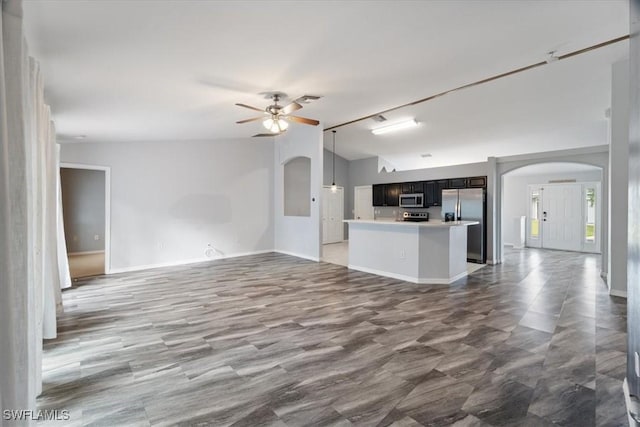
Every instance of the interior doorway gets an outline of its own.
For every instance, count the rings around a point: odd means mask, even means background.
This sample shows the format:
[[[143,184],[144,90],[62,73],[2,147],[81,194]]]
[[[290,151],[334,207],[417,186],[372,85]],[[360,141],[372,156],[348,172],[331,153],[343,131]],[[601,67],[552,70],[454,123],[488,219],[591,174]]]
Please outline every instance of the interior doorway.
[[[110,173],[109,168],[105,167],[62,163],[60,168],[63,218],[68,255],[70,273],[72,279],[105,274],[109,272],[110,258],[110,222],[109,191]]]
[[[330,186],[323,186],[322,216],[323,244],[337,243],[344,241],[344,188],[339,186],[333,188]]]
[[[358,186],[354,187],[354,219],[373,220],[374,218],[374,211],[372,197],[372,185],[366,185],[364,186]]]

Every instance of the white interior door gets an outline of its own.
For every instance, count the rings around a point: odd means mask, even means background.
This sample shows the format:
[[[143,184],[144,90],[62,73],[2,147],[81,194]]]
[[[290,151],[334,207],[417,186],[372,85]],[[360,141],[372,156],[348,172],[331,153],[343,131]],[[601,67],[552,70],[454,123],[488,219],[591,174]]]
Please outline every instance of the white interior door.
[[[371,184],[366,186],[356,186],[354,189],[354,219],[374,219],[374,210],[372,202],[372,188]]]
[[[323,189],[323,214],[322,218],[323,224],[323,244],[341,242],[344,238],[344,191],[343,187],[337,187],[337,191],[333,192],[329,186],[325,186]]]
[[[582,186],[579,184],[567,184],[565,185],[547,185],[543,187],[542,218],[542,239],[544,248],[565,250],[582,251],[582,225],[583,221],[582,214]]]

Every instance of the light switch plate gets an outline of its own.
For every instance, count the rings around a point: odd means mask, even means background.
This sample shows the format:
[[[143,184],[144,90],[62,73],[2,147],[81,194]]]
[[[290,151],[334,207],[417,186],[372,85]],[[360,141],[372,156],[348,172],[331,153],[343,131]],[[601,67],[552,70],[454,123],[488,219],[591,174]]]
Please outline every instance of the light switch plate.
[[[640,355],[638,352],[634,352],[634,357],[635,373],[637,377],[640,377]]]

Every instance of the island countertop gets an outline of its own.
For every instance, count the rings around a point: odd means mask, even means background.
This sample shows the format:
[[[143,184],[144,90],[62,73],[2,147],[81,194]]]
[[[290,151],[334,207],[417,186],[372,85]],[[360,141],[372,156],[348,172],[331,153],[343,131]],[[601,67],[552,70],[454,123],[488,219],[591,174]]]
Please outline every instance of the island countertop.
[[[421,222],[396,220],[371,220],[351,219],[349,220],[344,220],[344,222],[352,224],[363,224],[386,225],[423,227],[438,228],[461,226],[470,226],[479,224],[479,221],[451,221],[445,222],[441,220],[419,221]]]
[[[346,220],[349,226],[348,268],[416,283],[433,284],[449,284],[467,275],[467,238],[469,226],[475,226],[480,223],[476,221],[455,221],[445,222],[437,220],[418,222],[390,220]]]

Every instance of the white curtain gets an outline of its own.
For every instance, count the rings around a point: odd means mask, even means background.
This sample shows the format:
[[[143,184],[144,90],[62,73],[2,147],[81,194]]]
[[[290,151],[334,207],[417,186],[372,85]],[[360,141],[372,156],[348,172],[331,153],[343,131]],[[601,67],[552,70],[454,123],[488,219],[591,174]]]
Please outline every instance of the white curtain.
[[[3,0],[0,24],[0,403],[1,409],[35,409],[35,398],[42,390],[42,339],[56,337],[56,315],[61,309],[61,288],[71,286],[61,216],[59,173],[59,148],[55,141],[55,132],[49,108],[44,102],[42,77],[37,62],[28,56],[22,25],[22,0]],[[9,423],[0,416],[0,426]]]

